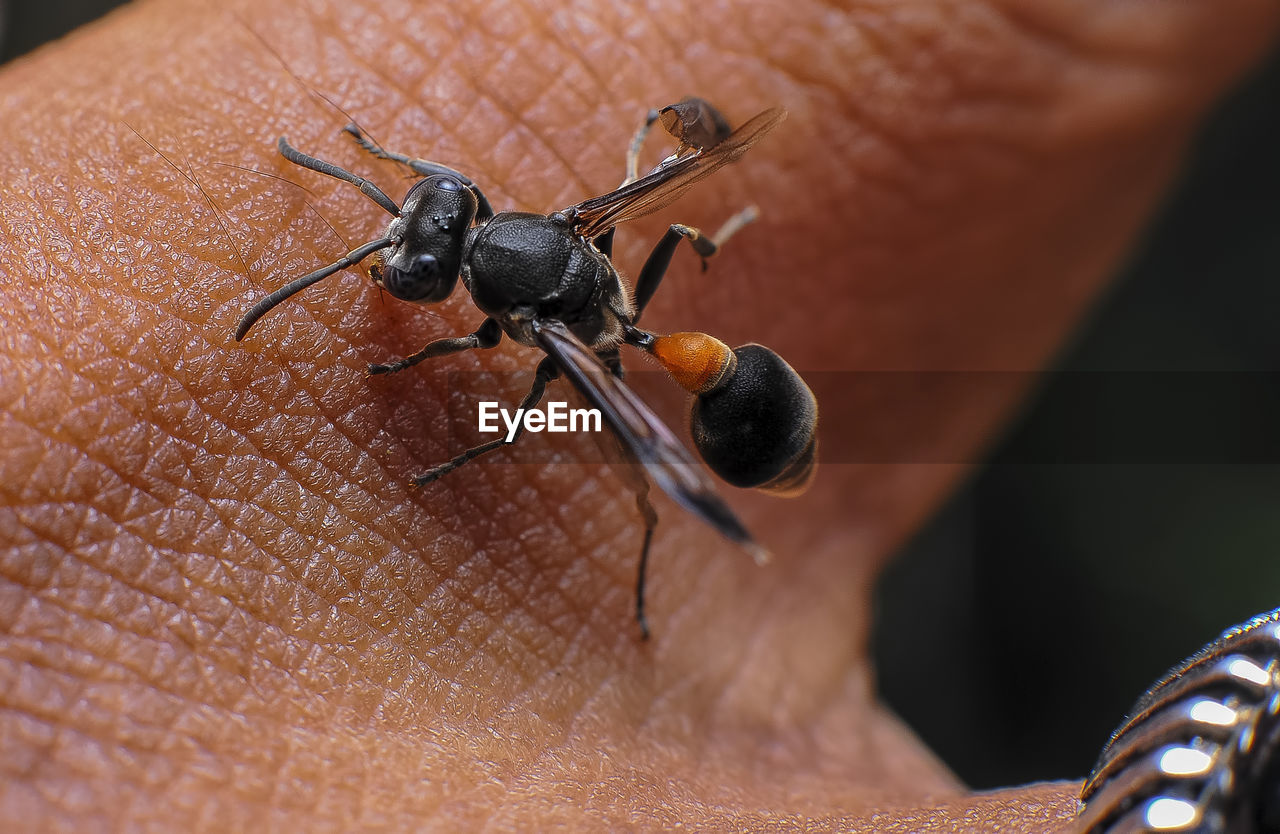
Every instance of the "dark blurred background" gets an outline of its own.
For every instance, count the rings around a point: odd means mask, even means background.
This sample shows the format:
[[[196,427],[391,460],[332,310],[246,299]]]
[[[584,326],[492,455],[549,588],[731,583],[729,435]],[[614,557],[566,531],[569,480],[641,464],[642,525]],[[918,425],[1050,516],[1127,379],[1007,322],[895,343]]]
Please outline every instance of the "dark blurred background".
[[[1200,137],[1193,160],[1109,296],[1104,299],[983,469],[922,529],[880,583],[875,648],[883,696],[965,780],[979,788],[1085,775],[1110,732],[1142,690],[1163,671],[1225,628],[1280,603],[1280,457],[1265,433],[1280,422],[1280,318],[1280,59],[1280,53],[1221,107]],[[9,60],[121,4],[107,0],[45,0],[0,6],[0,60]],[[1161,430],[1162,446],[1126,455],[1127,446],[1141,440],[1133,419],[1116,419],[1116,403]],[[1157,379],[1159,402],[1107,399],[1130,380],[1141,386]],[[1187,436],[1186,455],[1166,440]]]
[[[1086,775],[1101,747],[1140,694],[1164,671],[1233,624],[1280,605],[1280,194],[1280,57],[1279,51],[1204,124],[1187,168],[1108,295],[1102,298],[1039,392],[972,479],[913,540],[880,583],[874,648],[885,698],[970,785],[979,788]]]
[[[124,3],[119,0],[52,0],[9,2],[0,0],[0,62],[7,61],[31,50],[45,42],[54,39]]]

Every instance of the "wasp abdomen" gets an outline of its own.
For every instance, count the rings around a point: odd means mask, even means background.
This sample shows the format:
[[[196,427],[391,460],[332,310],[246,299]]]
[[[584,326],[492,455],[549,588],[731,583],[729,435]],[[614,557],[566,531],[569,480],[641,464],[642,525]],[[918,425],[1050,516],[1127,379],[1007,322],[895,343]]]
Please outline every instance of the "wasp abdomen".
[[[687,391],[696,395],[704,394],[722,384],[736,372],[737,361],[733,351],[725,343],[706,334],[695,332],[683,332],[655,337],[649,351],[666,369],[677,383]]]
[[[691,416],[692,437],[701,456],[716,474],[733,486],[796,494],[807,487],[815,468],[817,409],[815,397],[796,371],[773,351],[756,343],[735,348],[736,368],[711,390],[696,397]]]

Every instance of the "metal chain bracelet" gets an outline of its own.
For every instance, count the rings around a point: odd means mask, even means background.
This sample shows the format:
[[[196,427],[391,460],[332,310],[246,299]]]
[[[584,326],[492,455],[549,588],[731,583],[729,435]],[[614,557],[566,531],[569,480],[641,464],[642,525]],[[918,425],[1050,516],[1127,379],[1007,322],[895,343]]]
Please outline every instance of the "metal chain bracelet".
[[[1106,744],[1080,795],[1079,830],[1088,834],[1132,832],[1280,832],[1280,657],[1280,608],[1233,628],[1174,668],[1144,694]]]

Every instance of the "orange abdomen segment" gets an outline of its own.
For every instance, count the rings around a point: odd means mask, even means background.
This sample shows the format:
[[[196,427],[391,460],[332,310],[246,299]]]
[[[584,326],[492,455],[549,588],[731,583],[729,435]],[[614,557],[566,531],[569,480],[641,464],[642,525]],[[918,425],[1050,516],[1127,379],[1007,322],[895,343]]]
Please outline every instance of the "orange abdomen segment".
[[[685,390],[695,394],[702,394],[710,391],[732,375],[736,362],[734,354],[726,344],[706,334],[694,332],[684,332],[656,337],[650,351]]]

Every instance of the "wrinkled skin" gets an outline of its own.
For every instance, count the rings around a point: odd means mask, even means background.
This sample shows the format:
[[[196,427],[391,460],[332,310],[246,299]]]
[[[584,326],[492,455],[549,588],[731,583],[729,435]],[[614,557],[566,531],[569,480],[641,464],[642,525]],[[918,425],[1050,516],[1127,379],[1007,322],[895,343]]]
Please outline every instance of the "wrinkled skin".
[[[609,188],[620,178],[623,147],[643,110],[696,92],[739,121],[776,102],[791,112],[777,132],[673,208],[621,230],[616,261],[632,275],[667,221],[713,226],[750,199],[765,215],[702,274],[684,250],[645,319],[656,330],[708,329],[731,343],[767,342],[803,371],[1033,369],[1045,363],[1115,267],[1167,185],[1203,112],[1271,43],[1280,9],[1272,0],[893,2],[616,5],[432,4],[429,11],[400,5],[262,0],[225,12],[175,0],[138,5],[6,69],[0,77],[0,349],[0,815],[38,831],[145,822],[173,830],[620,827],[756,828],[773,824],[847,830],[1055,830],[1074,813],[1074,783],[973,797],[877,703],[866,653],[869,584],[887,556],[965,470],[964,464],[852,463],[838,452],[844,435],[929,437],[929,460],[968,461],[1014,407],[1020,391],[931,390],[913,402],[823,396],[825,448],[835,449],[808,495],[791,502],[734,492],[731,500],[776,556],[763,569],[663,499],[651,577],[652,642],[639,642],[629,608],[640,527],[628,488],[605,464],[474,464],[421,491],[405,480],[474,441],[474,400],[520,393],[501,373],[533,366],[535,353],[511,345],[440,361],[458,380],[422,367],[390,379],[365,379],[363,367],[480,323],[463,292],[430,310],[381,300],[362,275],[347,271],[272,312],[242,345],[230,337],[240,313],[267,291],[380,234],[387,217],[351,188],[288,165],[274,153],[275,136],[369,174],[399,200],[409,183],[395,167],[364,158],[337,133],[347,119],[295,81],[268,48],[392,148],[433,157],[473,175],[498,207],[548,211]],[[591,440],[542,434],[523,442],[568,460]],[[128,126],[191,174],[220,211]],[[241,165],[303,183],[314,194],[226,165]]]

